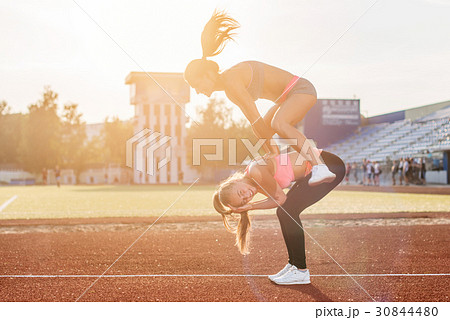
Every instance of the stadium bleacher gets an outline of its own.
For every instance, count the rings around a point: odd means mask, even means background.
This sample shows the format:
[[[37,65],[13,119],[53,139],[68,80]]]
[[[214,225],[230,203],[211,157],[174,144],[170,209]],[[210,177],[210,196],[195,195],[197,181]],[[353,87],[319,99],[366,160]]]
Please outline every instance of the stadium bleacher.
[[[337,154],[346,162],[361,162],[364,158],[374,161],[385,162],[388,156],[391,159],[398,159],[402,157],[412,157],[418,154],[422,154],[439,150],[450,150],[450,105],[442,109],[412,121],[409,119],[401,120],[390,123],[380,123],[361,127],[352,135],[327,147],[329,151]]]

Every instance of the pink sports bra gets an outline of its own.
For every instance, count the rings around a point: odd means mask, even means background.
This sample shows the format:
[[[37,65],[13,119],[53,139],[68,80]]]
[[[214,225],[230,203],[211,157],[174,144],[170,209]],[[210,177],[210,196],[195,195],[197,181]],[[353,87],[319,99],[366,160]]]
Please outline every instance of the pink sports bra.
[[[274,178],[277,181],[281,188],[285,188],[289,186],[291,182],[295,180],[295,178],[293,169],[289,155],[286,153],[281,153],[275,157],[276,162],[276,166]]]
[[[295,180],[293,169],[290,158],[287,153],[281,153],[275,157],[276,163],[274,178],[277,181],[281,188],[285,188],[290,185],[291,182]],[[248,173],[249,168],[251,163],[245,168],[245,173]],[[280,157],[282,158],[280,163]]]
[[[274,178],[277,181],[281,188],[285,188],[289,186],[291,182],[295,180],[295,177],[293,167],[290,158],[287,153],[281,153],[275,157],[276,163]],[[305,177],[311,173],[312,167],[311,163],[307,160],[305,171]],[[314,148],[317,154],[317,150],[320,156],[321,152],[322,154],[323,149]],[[245,168],[245,173],[248,173],[249,168],[251,163]]]

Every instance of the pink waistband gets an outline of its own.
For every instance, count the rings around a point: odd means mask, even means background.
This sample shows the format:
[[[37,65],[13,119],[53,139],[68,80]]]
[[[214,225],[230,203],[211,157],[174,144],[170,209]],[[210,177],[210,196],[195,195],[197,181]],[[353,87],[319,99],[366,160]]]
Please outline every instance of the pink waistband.
[[[290,185],[291,182],[295,180],[294,172],[293,169],[289,155],[287,153],[284,153],[280,154],[275,157],[276,161],[276,171],[274,177],[274,178],[282,188],[285,188]],[[281,160],[281,164],[280,161],[280,157],[284,157]]]
[[[289,156],[285,153],[281,153],[275,157],[276,163],[276,167],[275,171],[274,178],[283,189],[290,185],[291,182],[295,180],[294,170]],[[306,166],[304,175],[305,177],[310,174],[312,170],[312,166],[310,162],[306,160]],[[324,149],[313,148],[314,151],[320,156],[323,150]],[[244,170],[245,174],[248,174],[249,166],[250,168],[251,162]],[[280,164],[280,159],[281,155],[283,158]]]
[[[300,77],[296,76],[294,76],[285,88],[283,92],[278,101],[279,104],[283,103],[286,99],[287,94],[288,94]]]

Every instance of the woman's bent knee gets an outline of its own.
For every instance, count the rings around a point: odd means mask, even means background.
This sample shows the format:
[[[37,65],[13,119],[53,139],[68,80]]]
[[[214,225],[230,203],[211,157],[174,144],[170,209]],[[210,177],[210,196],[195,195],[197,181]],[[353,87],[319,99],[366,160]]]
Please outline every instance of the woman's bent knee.
[[[276,132],[280,134],[281,133],[284,131],[284,128],[287,123],[286,122],[279,119],[275,116],[271,121],[271,125],[272,129],[276,131]]]
[[[341,182],[344,178],[346,173],[346,169],[345,164],[338,156],[336,164],[335,162],[333,168],[335,170],[331,170],[336,174],[336,178],[335,181],[337,182]]]
[[[279,219],[283,219],[286,215],[286,214],[282,208],[283,207],[279,206],[276,211],[276,214]]]
[[[341,182],[344,178],[346,173],[346,169],[345,164],[341,158],[340,158],[336,155],[332,153],[324,151],[322,154],[325,163],[336,176],[335,182],[337,183]]]

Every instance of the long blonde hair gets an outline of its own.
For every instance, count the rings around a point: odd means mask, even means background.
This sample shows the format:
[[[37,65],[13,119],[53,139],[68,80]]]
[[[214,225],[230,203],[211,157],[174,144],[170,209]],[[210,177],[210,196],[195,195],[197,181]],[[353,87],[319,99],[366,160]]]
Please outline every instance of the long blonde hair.
[[[234,39],[235,33],[232,32],[239,27],[239,23],[224,12],[215,10],[212,16],[203,29],[201,36],[201,42],[203,55],[201,59],[192,60],[188,65],[184,73],[184,77],[187,82],[190,80],[206,74],[210,71],[214,73],[219,73],[219,67],[217,63],[206,58],[215,56],[222,52],[227,42]]]
[[[237,172],[231,176],[220,184],[213,197],[213,204],[216,211],[221,214],[225,228],[230,232],[236,234],[236,239],[235,244],[242,254],[248,254],[249,252],[250,237],[249,232],[251,225],[251,223],[248,211],[241,212],[237,227],[237,228],[230,225],[229,218],[234,220],[238,219],[233,216],[232,210],[225,207],[228,203],[229,196],[234,187],[234,183],[242,180],[247,183],[252,184],[250,179],[244,176],[243,172]]]

